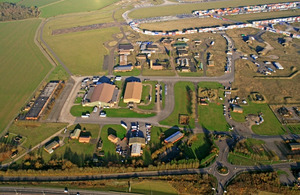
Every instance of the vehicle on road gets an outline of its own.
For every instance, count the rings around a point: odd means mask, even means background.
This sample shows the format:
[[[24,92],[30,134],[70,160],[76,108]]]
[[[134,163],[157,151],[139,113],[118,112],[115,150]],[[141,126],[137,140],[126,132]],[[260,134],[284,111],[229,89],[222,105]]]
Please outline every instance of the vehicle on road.
[[[99,116],[102,117],[106,117],[106,112],[105,111],[101,111]]]

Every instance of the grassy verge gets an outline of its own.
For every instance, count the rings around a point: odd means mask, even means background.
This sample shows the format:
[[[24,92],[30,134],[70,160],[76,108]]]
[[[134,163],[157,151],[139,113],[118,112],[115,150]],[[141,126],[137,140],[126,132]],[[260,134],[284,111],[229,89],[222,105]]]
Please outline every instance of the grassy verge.
[[[296,124],[298,125],[287,125],[287,126],[289,129],[291,133],[295,134],[299,134],[300,132],[300,124]]]
[[[239,165],[251,166],[258,165],[269,165],[273,164],[282,163],[281,161],[256,161],[250,158],[248,158],[244,156],[236,154],[230,153],[229,152],[228,158],[228,162],[232,163],[230,164]]]
[[[203,72],[201,71],[197,71],[199,72],[178,72],[179,77],[180,76],[193,77],[198,77],[203,76]]]
[[[112,73],[115,75],[122,76],[139,76],[141,72],[141,70],[136,68],[135,67],[132,71],[126,72],[116,72]]]
[[[174,85],[175,98],[175,107],[173,111],[169,117],[162,121],[160,121],[160,124],[165,125],[173,126],[174,125],[183,126],[179,124],[179,115],[182,114],[190,115],[190,113],[188,111],[188,107],[190,106],[190,102],[189,102],[187,97],[188,95],[187,90],[194,90],[194,85],[190,82],[179,82]],[[193,121],[194,120],[190,119],[190,126],[193,127],[194,125]]]
[[[155,116],[155,114],[153,113],[147,114],[143,114],[135,112],[129,109],[123,108],[118,109],[114,109],[110,108],[111,109],[104,109],[105,113],[106,111],[107,117],[120,117],[137,118],[143,118]]]
[[[70,112],[73,116],[78,117],[82,116],[84,114],[88,113],[92,113],[93,109],[93,107],[84,107],[81,105],[75,105],[71,108]]]
[[[197,134],[197,136],[195,140],[193,141],[191,146],[190,147],[186,145],[185,146],[185,150],[184,150],[189,159],[196,159],[200,160],[205,158],[209,153],[211,148],[211,144],[210,143],[207,139],[205,135],[206,134],[200,133],[202,134]]]
[[[281,135],[286,133],[283,127],[267,104],[258,104],[248,101],[249,105],[245,106],[242,106],[244,111],[242,114],[238,113],[235,113],[231,112],[231,115],[234,121],[243,122],[245,121],[245,117],[249,114],[257,114],[261,113],[263,114],[264,122],[261,124],[252,126],[252,129],[254,133],[262,135]]]
[[[143,69],[142,75],[145,76],[175,76],[175,72],[172,70],[155,70],[147,69]]]
[[[146,81],[142,83],[148,84],[147,83],[151,85],[152,86],[151,97],[152,98],[150,103],[148,104],[150,105],[138,105],[138,108],[146,110],[152,110],[154,108],[155,104],[155,85],[158,83],[155,81]],[[147,92],[149,96],[149,88]],[[144,94],[144,91],[143,92]]]

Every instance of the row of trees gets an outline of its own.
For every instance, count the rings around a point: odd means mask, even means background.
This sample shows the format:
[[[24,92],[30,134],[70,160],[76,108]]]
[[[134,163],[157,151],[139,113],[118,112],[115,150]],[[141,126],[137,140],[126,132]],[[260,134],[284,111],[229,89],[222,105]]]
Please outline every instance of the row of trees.
[[[40,13],[40,10],[36,7],[30,7],[20,6],[13,3],[3,2],[1,3],[0,4],[0,21],[20,20],[23,19],[38,17]]]

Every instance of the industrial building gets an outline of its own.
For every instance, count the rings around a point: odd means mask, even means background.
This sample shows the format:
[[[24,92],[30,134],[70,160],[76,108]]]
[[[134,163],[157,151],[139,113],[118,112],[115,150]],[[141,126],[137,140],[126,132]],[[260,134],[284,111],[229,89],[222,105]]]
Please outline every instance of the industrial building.
[[[179,131],[176,132],[170,136],[165,139],[164,142],[167,143],[174,143],[184,137],[184,134]]]
[[[91,87],[88,92],[83,102],[83,106],[100,106],[98,107],[108,106],[112,107],[113,106],[116,104],[119,92],[118,88],[114,85],[106,83],[101,83],[95,87]]]
[[[142,91],[142,83],[140,82],[128,82],[126,85],[126,87],[124,97],[124,103],[128,103],[131,102],[136,103],[140,103],[141,99]]]
[[[51,142],[44,146],[46,147],[44,148],[49,154],[53,153],[54,150],[60,146],[60,143],[59,145],[58,141],[55,140]]]
[[[30,109],[25,118],[27,120],[37,120],[40,116],[41,114],[44,110],[51,99],[53,95],[59,84],[59,81],[50,81],[45,87],[39,96],[35,101],[33,105]]]

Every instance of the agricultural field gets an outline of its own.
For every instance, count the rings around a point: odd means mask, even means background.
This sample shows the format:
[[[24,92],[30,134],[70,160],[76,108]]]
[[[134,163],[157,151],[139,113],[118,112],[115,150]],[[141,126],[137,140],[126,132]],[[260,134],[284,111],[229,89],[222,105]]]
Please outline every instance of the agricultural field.
[[[148,194],[167,195],[173,195],[178,194],[177,190],[169,183],[165,181],[166,182],[158,181],[154,181],[148,180],[150,181],[145,180],[145,181],[140,182],[132,185],[132,192],[135,193]]]
[[[27,7],[35,6],[38,7],[45,7],[43,6],[53,3],[61,1],[59,0],[23,0],[18,3],[21,5],[23,5]]]
[[[22,0],[0,0],[0,2],[4,2],[17,3],[21,1]]]
[[[0,59],[1,63],[0,72],[0,80],[1,84],[0,88],[2,92],[0,95],[0,105],[1,109],[0,118],[0,130],[2,131],[10,121],[14,118],[21,107],[25,104],[44,78],[51,68],[51,65],[41,52],[34,42],[34,38],[36,30],[42,20],[36,19],[31,19],[29,20],[1,23],[0,26]]]
[[[14,122],[12,126],[10,127],[8,131],[15,134],[20,135],[25,139],[25,140],[22,146],[29,149],[30,148],[36,145],[47,138],[63,128],[67,126],[67,124],[61,123],[43,123],[27,121],[17,121],[19,122]]]
[[[174,87],[175,105],[175,107],[173,111],[170,116],[162,121],[160,121],[160,124],[174,126],[174,125],[183,126],[179,124],[179,115],[182,114],[191,115],[190,110],[191,102],[187,99],[190,99],[188,97],[189,95],[187,91],[194,91],[195,89],[194,85],[190,82],[177,82]],[[194,127],[194,123],[193,125],[194,120],[192,119],[190,119],[190,126]]]
[[[270,19],[286,17],[295,16],[299,16],[300,12],[300,10],[298,9],[294,10],[290,10],[273,12],[257,13],[249,14],[245,14],[229,16],[226,16],[224,17],[232,20],[248,23],[247,22],[251,23],[251,21],[255,20]]]
[[[41,17],[45,17],[46,18],[59,15],[71,13],[92,11],[103,8],[104,7],[114,3],[118,1],[119,0],[111,0],[113,1],[105,0],[101,1],[87,0],[64,0],[64,1],[41,8]]]
[[[70,70],[73,74],[78,75],[100,75],[104,73],[103,68],[102,70],[104,55],[108,54],[107,50],[103,44],[113,38],[110,36],[119,32],[119,28],[106,28],[104,29],[94,30],[81,32],[71,33],[53,36],[45,36],[45,40],[54,51]]]
[[[257,134],[262,135],[281,135],[286,133],[285,130],[272,111],[269,107],[268,104],[261,104],[253,103],[249,101],[249,105],[242,106],[243,108],[243,113],[235,113],[231,112],[231,115],[234,121],[243,122],[245,121],[245,117],[250,114],[254,114],[256,115],[260,113],[263,113],[262,117],[264,118],[264,122],[261,124],[252,126],[252,131]]]
[[[237,0],[232,0],[230,1],[225,1],[227,2],[222,1],[216,2],[206,2],[186,4],[172,5],[168,6],[154,7],[150,7],[139,9],[134,11],[129,14],[129,17],[135,19],[149,17],[154,17],[172,15],[188,13],[190,13],[194,10],[202,10],[215,8],[234,7],[242,6],[247,5],[254,5],[261,4],[262,2],[258,0],[241,1]],[[266,0],[262,3],[268,4],[269,3],[290,2],[290,0]]]
[[[154,30],[169,31],[179,29],[177,30],[181,30],[185,28],[206,27],[223,25],[224,24],[230,24],[230,22],[228,22],[213,18],[191,18],[193,19],[188,18],[190,19],[185,19],[170,21],[162,22],[148,23],[144,23],[140,25],[140,29]]]

